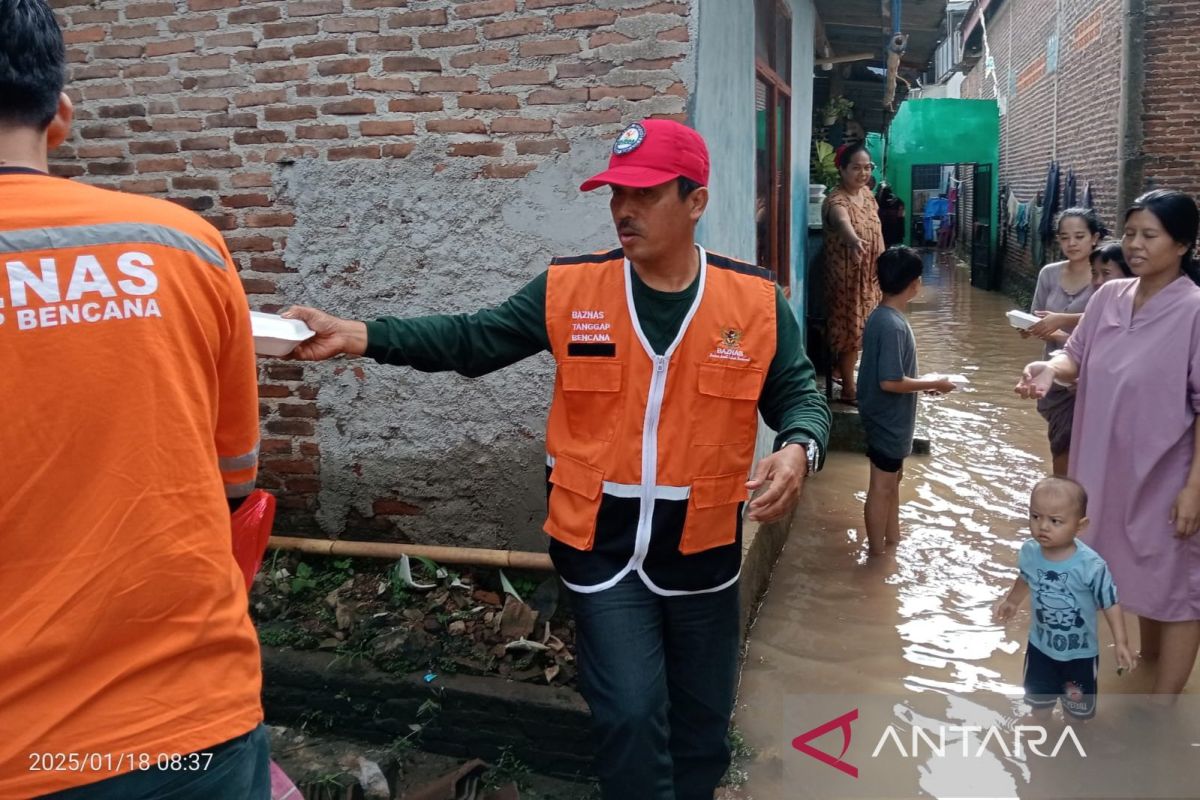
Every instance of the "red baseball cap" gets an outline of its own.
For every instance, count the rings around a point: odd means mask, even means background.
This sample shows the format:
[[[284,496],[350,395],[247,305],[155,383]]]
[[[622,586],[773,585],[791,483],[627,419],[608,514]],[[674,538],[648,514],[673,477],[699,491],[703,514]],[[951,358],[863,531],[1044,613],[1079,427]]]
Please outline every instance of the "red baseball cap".
[[[581,185],[581,191],[591,191],[603,185],[614,185],[641,188],[655,186],[680,177],[686,177],[706,187],[709,176],[709,155],[703,138],[694,130],[673,120],[647,119],[628,125],[614,143],[608,169],[590,178]]]

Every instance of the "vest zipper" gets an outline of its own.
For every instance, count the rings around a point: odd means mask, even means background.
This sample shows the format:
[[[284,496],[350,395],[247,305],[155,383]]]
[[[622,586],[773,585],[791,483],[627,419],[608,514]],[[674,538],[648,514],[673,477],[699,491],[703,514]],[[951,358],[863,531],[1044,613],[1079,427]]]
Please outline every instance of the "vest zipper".
[[[668,364],[667,356],[654,355],[654,366],[643,429],[642,456],[642,495],[633,562],[633,569],[640,569],[650,543],[652,519],[655,505],[655,489],[657,482],[657,439]]]

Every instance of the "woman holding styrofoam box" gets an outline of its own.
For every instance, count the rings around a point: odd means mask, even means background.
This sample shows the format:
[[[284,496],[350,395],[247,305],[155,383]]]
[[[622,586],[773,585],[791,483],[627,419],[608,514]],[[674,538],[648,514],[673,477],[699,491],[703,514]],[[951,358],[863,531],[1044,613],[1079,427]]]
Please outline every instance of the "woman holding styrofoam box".
[[[1023,338],[1033,336],[1045,341],[1043,357],[1048,359],[1052,352],[1064,346],[1079,321],[1094,290],[1090,259],[1090,254],[1106,233],[1094,209],[1071,208],[1062,212],[1057,219],[1057,233],[1059,246],[1066,260],[1048,264],[1040,270],[1031,308],[1035,320],[1017,326]],[[1055,385],[1037,404],[1038,411],[1048,423],[1048,435],[1053,463],[1053,475],[1067,476],[1075,396],[1074,387]]]

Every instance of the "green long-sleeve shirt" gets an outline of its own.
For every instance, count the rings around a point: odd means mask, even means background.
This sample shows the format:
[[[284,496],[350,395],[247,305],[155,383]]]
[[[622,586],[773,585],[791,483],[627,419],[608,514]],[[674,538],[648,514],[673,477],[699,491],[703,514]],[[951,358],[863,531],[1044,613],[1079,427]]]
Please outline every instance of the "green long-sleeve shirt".
[[[367,356],[388,364],[406,366],[428,372],[452,370],[470,378],[486,374],[551,348],[545,320],[547,272],[543,272],[499,306],[470,314],[426,316],[403,319],[385,316],[367,324],[368,338]],[[828,406],[815,384],[815,372],[803,349],[799,327],[781,291],[776,287],[777,345],[758,405],[766,424],[778,432],[776,448],[789,441],[814,439],[825,453],[831,420]],[[663,354],[675,338],[697,294],[699,279],[682,292],[664,292],[650,288],[631,270],[634,307],[647,340],[656,353]]]

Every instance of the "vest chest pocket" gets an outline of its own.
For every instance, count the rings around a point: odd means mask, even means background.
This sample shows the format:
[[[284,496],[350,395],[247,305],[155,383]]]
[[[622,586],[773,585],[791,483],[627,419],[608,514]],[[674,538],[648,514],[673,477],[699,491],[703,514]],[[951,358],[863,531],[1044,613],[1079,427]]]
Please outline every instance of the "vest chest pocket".
[[[558,366],[568,425],[573,436],[609,442],[613,440],[622,411],[624,363],[607,360],[590,359],[576,361],[568,360],[561,362]]]
[[[693,443],[701,445],[720,445],[743,444],[754,441],[757,430],[757,404],[764,379],[763,370],[753,367],[736,367],[710,363],[698,365],[698,394],[692,423]]]
[[[687,555],[730,544],[736,541],[740,505],[749,497],[745,484],[748,478],[747,474],[739,472],[719,476],[699,477],[693,480],[679,549],[682,554]]]
[[[552,486],[549,496],[548,515],[544,528],[547,534],[564,543],[579,550],[591,550],[593,546],[598,513],[602,497],[603,479],[602,471],[583,462],[563,456],[557,456],[549,479]]]

